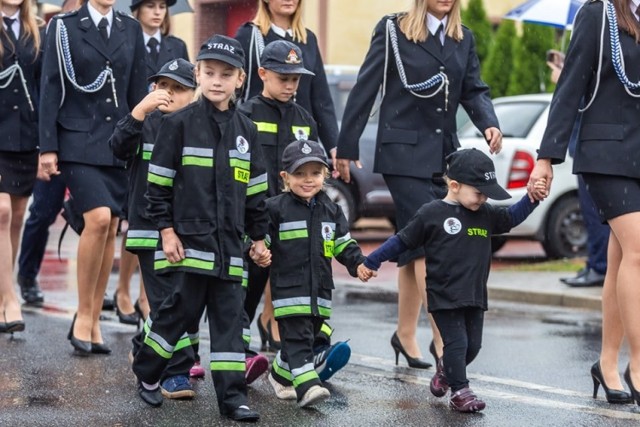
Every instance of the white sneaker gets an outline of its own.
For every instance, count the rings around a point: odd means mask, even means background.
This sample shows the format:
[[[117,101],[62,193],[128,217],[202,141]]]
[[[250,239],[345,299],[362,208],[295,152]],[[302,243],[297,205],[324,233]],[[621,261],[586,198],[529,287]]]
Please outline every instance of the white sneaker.
[[[269,372],[268,379],[274,390],[277,397],[282,400],[293,400],[297,399],[296,391],[293,386],[285,386],[276,381],[273,377]]]
[[[329,390],[323,387],[318,385],[314,385],[306,392],[302,398],[298,403],[299,408],[310,406],[323,401],[329,398],[330,394]]]

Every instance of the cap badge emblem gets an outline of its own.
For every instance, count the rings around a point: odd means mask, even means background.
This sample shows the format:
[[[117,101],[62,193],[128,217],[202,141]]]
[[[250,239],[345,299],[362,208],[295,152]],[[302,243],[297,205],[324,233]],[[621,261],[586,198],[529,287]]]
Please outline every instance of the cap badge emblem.
[[[306,143],[304,143],[302,149],[301,147],[301,152],[304,154],[310,154],[312,152],[312,148]]]
[[[168,69],[172,71],[174,71],[178,69],[179,68],[177,60],[175,60],[169,65]]]
[[[291,49],[285,61],[285,63],[290,64],[300,64],[300,62],[301,62],[299,57],[294,49]]]

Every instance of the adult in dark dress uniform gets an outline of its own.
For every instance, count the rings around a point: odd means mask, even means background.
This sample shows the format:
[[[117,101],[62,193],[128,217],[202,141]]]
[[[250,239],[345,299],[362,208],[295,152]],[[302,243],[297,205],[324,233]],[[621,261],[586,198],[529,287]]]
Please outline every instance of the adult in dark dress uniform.
[[[415,0],[409,12],[384,17],[375,28],[370,47],[346,106],[338,142],[337,167],[345,182],[350,182],[349,165],[353,160],[360,168],[358,143],[381,85],[383,94],[381,105],[373,172],[382,173],[395,203],[397,228],[402,229],[423,203],[443,197],[446,191],[440,178],[444,171],[445,164],[444,157],[459,147],[455,117],[458,105],[462,104],[474,123],[483,133],[493,152],[500,151],[501,136],[487,86],[481,81],[479,65],[472,32],[461,25],[459,0],[444,3],[436,0]],[[420,309],[420,300],[426,308],[426,293],[424,252],[420,249],[404,253],[398,260],[399,313],[397,334],[392,337],[392,346],[403,353],[412,367],[424,368],[431,366],[420,359],[420,350],[415,336]],[[433,325],[434,341],[431,350],[437,360],[442,354],[442,345],[437,329]]]
[[[175,4],[177,0],[132,0],[130,8],[133,15],[139,22],[141,26],[145,48],[145,74],[149,77],[157,74],[162,66],[172,60],[182,58],[189,61],[186,44],[180,39],[171,35],[171,22],[169,7]],[[118,286],[114,295],[114,305],[121,323],[138,324],[139,311],[145,319],[149,311],[149,306],[144,290],[144,286],[140,285],[140,296],[135,309],[130,296],[130,284],[131,278],[138,264],[137,256],[125,249],[126,236],[123,236],[121,251]]]
[[[294,98],[295,102],[310,112],[318,127],[318,133],[320,140],[329,153],[332,159],[335,160],[335,150],[338,133],[337,122],[333,102],[330,94],[323,63],[315,34],[304,26],[302,19],[303,0],[259,0],[257,13],[253,20],[238,28],[235,38],[240,42],[247,56],[246,67],[247,76],[242,99],[247,100],[261,93],[264,87],[258,73],[262,51],[267,44],[277,40],[285,40],[295,43],[301,50],[306,68],[316,75],[301,75],[298,89]],[[275,342],[279,342],[277,323],[273,317],[273,313],[263,312],[259,317],[261,330],[268,332]],[[265,298],[271,298],[269,286],[265,290]]]
[[[37,106],[39,81],[41,69],[40,32],[29,1],[24,0],[6,0],[1,3],[3,21],[0,26],[0,57],[2,62],[0,69],[0,280],[0,332],[14,332],[24,330],[25,326],[21,313],[20,305],[13,283],[13,269],[25,210],[36,179],[38,161]]]
[[[602,221],[608,223],[611,229],[608,247],[607,266],[602,295],[602,346],[599,359],[590,369],[596,387],[603,386],[609,403],[627,403],[632,399],[623,388],[618,369],[619,350],[624,337],[629,343],[630,359],[625,378],[635,401],[640,404],[640,297],[638,285],[640,273],[640,123],[637,116],[640,109],[640,25],[638,21],[640,0],[616,0],[612,1],[591,1],[585,4],[577,15],[565,62],[551,103],[548,124],[539,149],[538,160],[531,175],[528,191],[533,198],[541,199],[541,195],[534,191],[530,181],[546,177],[549,187],[553,176],[552,165],[564,162],[572,129],[580,107],[584,106],[573,164],[573,172],[582,176],[597,207]]]
[[[61,173],[74,201],[74,207],[84,218],[84,227],[79,240],[77,273],[79,304],[77,314],[68,336],[77,353],[82,355],[111,352],[104,345],[99,325],[99,318],[108,278],[112,266],[117,223],[124,203],[127,175],[123,162],[115,158],[108,144],[116,123],[138,103],[147,92],[142,33],[138,22],[130,16],[112,10],[113,0],[90,0],[76,11],[54,17],[48,26],[45,54],[43,60],[40,132],[41,150],[40,164],[44,173],[50,176]]]

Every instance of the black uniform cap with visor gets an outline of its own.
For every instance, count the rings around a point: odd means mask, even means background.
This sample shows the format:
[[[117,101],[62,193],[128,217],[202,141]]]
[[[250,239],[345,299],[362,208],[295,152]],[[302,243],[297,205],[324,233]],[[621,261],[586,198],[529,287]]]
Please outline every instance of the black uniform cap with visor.
[[[299,140],[289,144],[284,150],[282,160],[282,164],[285,171],[290,174],[294,173],[299,167],[307,163],[314,162],[320,163],[327,167],[329,167],[326,155],[323,148],[318,142],[307,140]]]
[[[146,0],[132,0],[130,7],[130,9],[132,12],[134,11],[142,5]],[[170,7],[176,4],[177,0],[165,0],[166,6]]]
[[[189,88],[195,88],[196,86],[194,71],[194,65],[182,58],[172,60],[163,65],[157,73],[148,78],[148,82],[156,82],[161,77],[167,77]]]
[[[266,45],[260,59],[260,66],[266,69],[281,74],[304,74],[314,76],[315,74],[304,67],[302,53],[299,47],[293,43],[285,40],[276,40]]]
[[[473,148],[459,150],[448,155],[445,160],[448,164],[446,175],[451,179],[470,186],[474,187],[488,197],[495,200],[505,200],[511,198],[510,194],[498,184],[493,161],[486,154],[479,150]]]
[[[245,65],[245,54],[241,44],[235,39],[227,36],[215,34],[206,41],[202,45],[195,61],[205,60],[209,59],[222,61],[234,67],[243,69]]]

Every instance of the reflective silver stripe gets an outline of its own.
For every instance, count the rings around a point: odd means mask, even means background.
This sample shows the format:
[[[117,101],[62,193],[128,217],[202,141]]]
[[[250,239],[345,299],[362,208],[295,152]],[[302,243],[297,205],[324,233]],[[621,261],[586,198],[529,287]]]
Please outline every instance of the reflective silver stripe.
[[[351,240],[351,236],[350,233],[345,234],[345,235],[335,239],[335,245],[336,247],[341,245],[341,244]]]
[[[307,221],[293,221],[295,222],[291,222],[281,223],[279,226],[279,231],[297,230],[302,229],[307,229]]]
[[[309,363],[302,366],[302,367],[291,370],[291,374],[295,377],[299,376],[307,372],[313,371],[314,367],[313,363]]]
[[[143,146],[143,150],[145,151],[149,151],[149,152],[153,151],[154,145],[155,144],[148,143],[144,143]]]
[[[277,365],[284,369],[288,371],[290,370],[288,363],[283,361],[281,358],[281,354],[279,350],[277,354],[276,353],[275,361]]]
[[[149,168],[149,172],[165,177],[172,178],[174,178],[176,174],[175,170],[151,164],[150,163]]]
[[[198,340],[199,338],[199,332],[196,332],[192,334],[187,334],[188,338],[193,342],[194,340]]]
[[[283,307],[299,305],[311,305],[311,297],[296,297],[294,298],[279,299],[273,301],[274,308],[278,308]]]
[[[244,262],[243,258],[234,257],[230,257],[230,265],[235,266],[243,267],[244,263]]]
[[[208,252],[200,251],[192,249],[186,249],[184,250],[185,254],[185,257],[190,258],[194,258],[203,260],[208,261],[215,261],[215,254],[212,252]]]
[[[159,233],[158,231],[148,230],[133,230],[129,229],[127,232],[127,238],[152,238],[156,239],[159,238]]]
[[[166,259],[166,257],[164,253],[164,251],[158,250],[160,251],[155,251],[154,258],[154,260],[159,260]]]
[[[247,270],[243,270],[243,271],[242,275],[243,279],[248,279],[249,274]]]
[[[268,178],[266,173],[250,179],[248,185],[248,186],[252,186],[263,183],[268,181]]]
[[[251,157],[251,153],[249,152],[245,153],[241,153],[237,150],[230,150],[228,155],[232,158],[236,158],[248,161],[250,161]]]
[[[219,353],[210,353],[210,361],[228,361],[245,362],[245,353],[217,352]]]
[[[174,346],[172,346],[165,340],[159,335],[151,331],[147,332],[147,337],[151,339],[159,345],[168,353],[173,353],[174,349]]]
[[[271,244],[271,239],[270,235],[266,235],[265,238],[265,244],[268,246],[272,245]]]
[[[328,308],[332,308],[332,301],[330,300],[325,299],[317,297],[317,304],[320,306]]]
[[[204,148],[188,147],[184,147],[182,151],[182,155],[185,156],[189,156],[189,155],[193,156],[204,157],[212,158],[213,156],[213,149]]]
[[[251,334],[251,330],[249,329],[243,328],[243,335],[248,336],[252,335]]]

